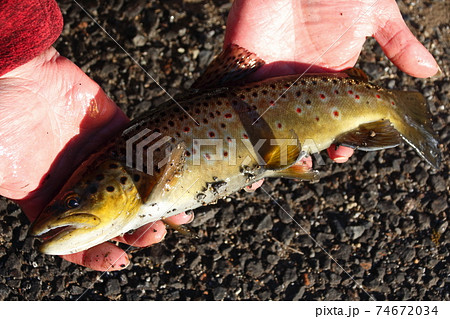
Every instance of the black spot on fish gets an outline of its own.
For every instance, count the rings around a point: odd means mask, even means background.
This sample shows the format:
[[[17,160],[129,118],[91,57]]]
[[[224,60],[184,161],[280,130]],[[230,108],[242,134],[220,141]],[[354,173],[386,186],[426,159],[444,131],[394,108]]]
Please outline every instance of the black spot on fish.
[[[139,182],[140,178],[140,175],[136,174],[134,174],[133,177],[133,181],[135,182]]]
[[[106,189],[108,192],[112,192],[116,189],[112,186],[107,186]]]
[[[304,102],[309,105],[311,104],[311,101],[309,99]]]
[[[100,181],[104,179],[104,175],[103,174],[99,174],[95,177],[97,181]]]
[[[98,189],[97,188],[95,185],[91,185],[88,189],[89,193],[94,194],[96,193]]]
[[[109,168],[113,169],[117,169],[118,167],[118,165],[113,163],[109,165]]]
[[[126,176],[122,176],[120,179],[120,183],[123,184],[125,184],[127,180],[127,177]]]

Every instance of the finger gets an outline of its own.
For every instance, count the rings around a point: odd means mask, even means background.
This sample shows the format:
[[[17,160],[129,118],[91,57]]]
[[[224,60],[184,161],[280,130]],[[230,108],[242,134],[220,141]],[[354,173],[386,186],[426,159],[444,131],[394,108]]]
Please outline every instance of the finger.
[[[345,162],[353,155],[354,151],[352,148],[343,146],[337,146],[333,144],[327,149],[328,154],[331,159],[337,163],[343,163]]]
[[[122,236],[116,237],[115,240],[125,243],[132,246],[139,247],[146,247],[159,242],[164,238],[167,232],[164,223],[161,221],[156,221],[143,226],[139,228],[132,233],[127,233]]]
[[[106,242],[88,249],[84,251],[72,254],[59,256],[62,258],[70,262],[78,264],[94,270],[101,271],[113,271],[120,270],[128,266],[130,262],[128,257],[126,253],[121,249],[112,243]]]
[[[258,181],[249,186],[247,186],[243,189],[247,192],[251,192],[250,193],[255,191],[257,189],[263,184],[264,180],[265,179],[262,179]]]
[[[194,217],[194,213],[187,213],[183,212],[181,213],[164,219],[174,224],[178,225],[187,224],[193,221]]]
[[[381,46],[387,57],[398,67],[403,71],[412,76],[423,78],[430,77],[439,73],[439,68],[434,58],[428,51],[415,37],[408,28],[405,23],[395,2],[392,5],[396,7],[392,9],[393,13],[386,21],[381,23],[374,35],[375,38]]]

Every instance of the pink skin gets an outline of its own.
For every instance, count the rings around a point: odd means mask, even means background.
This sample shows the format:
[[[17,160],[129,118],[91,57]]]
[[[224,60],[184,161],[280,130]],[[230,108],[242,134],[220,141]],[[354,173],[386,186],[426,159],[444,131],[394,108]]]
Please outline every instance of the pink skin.
[[[58,54],[54,48],[49,48],[44,53],[27,63],[0,77],[0,177],[0,195],[16,200],[31,221],[35,218],[86,155],[97,149],[114,134],[123,128],[129,121],[120,109],[105,94],[99,86],[70,61]],[[97,270],[118,270],[129,264],[128,256],[114,244],[105,243],[79,253],[63,256],[66,260]],[[146,226],[132,234],[117,238],[121,242],[142,247],[162,241],[166,233],[165,226],[161,220],[150,226]],[[194,216],[183,213],[171,218],[174,223],[183,224],[191,221]],[[43,183],[43,177],[50,172],[50,177]]]
[[[0,77],[0,194],[15,200],[19,203],[30,220],[34,219],[86,155],[97,149],[116,132],[120,131],[128,121],[125,115],[105,94],[99,86],[70,61],[60,56],[52,47],[38,57]],[[325,69],[339,71],[354,65],[366,36],[374,34],[388,57],[402,70],[416,77],[427,77],[437,73],[438,67],[431,55],[415,39],[405,26],[394,0],[379,0],[372,11],[359,21],[324,55],[317,59],[369,5],[374,0],[358,1],[331,1],[257,0],[249,1],[235,0],[229,16],[225,44],[236,43],[257,54],[269,63],[254,75],[256,80],[269,76],[303,72],[306,64],[313,62],[318,66],[309,71]],[[62,257],[75,263],[100,271],[121,269],[129,264],[129,256],[112,243],[103,243],[86,251]],[[159,221],[150,226],[145,226],[131,234],[116,239],[133,245],[145,246],[158,242],[164,238],[166,231],[163,222]],[[190,222],[194,216],[183,214],[172,217],[174,223],[182,224]],[[330,158],[338,158],[341,163],[352,154],[345,151]]]

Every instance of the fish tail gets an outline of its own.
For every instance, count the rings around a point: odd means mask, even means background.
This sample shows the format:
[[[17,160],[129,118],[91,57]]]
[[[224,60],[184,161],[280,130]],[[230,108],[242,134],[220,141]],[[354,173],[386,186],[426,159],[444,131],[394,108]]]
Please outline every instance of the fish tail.
[[[395,97],[395,105],[399,118],[399,123],[394,123],[395,127],[400,133],[405,141],[409,144],[425,159],[435,168],[439,168],[440,162],[440,152],[437,140],[432,127],[431,115],[428,109],[424,96],[418,92],[396,91],[390,91]]]

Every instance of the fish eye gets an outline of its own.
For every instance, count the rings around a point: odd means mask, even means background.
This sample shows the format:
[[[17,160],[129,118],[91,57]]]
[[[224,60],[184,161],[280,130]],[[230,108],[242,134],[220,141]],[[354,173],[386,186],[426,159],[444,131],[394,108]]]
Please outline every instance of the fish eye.
[[[80,204],[80,199],[77,195],[71,194],[66,198],[65,203],[66,207],[70,209],[73,209],[79,206]]]

